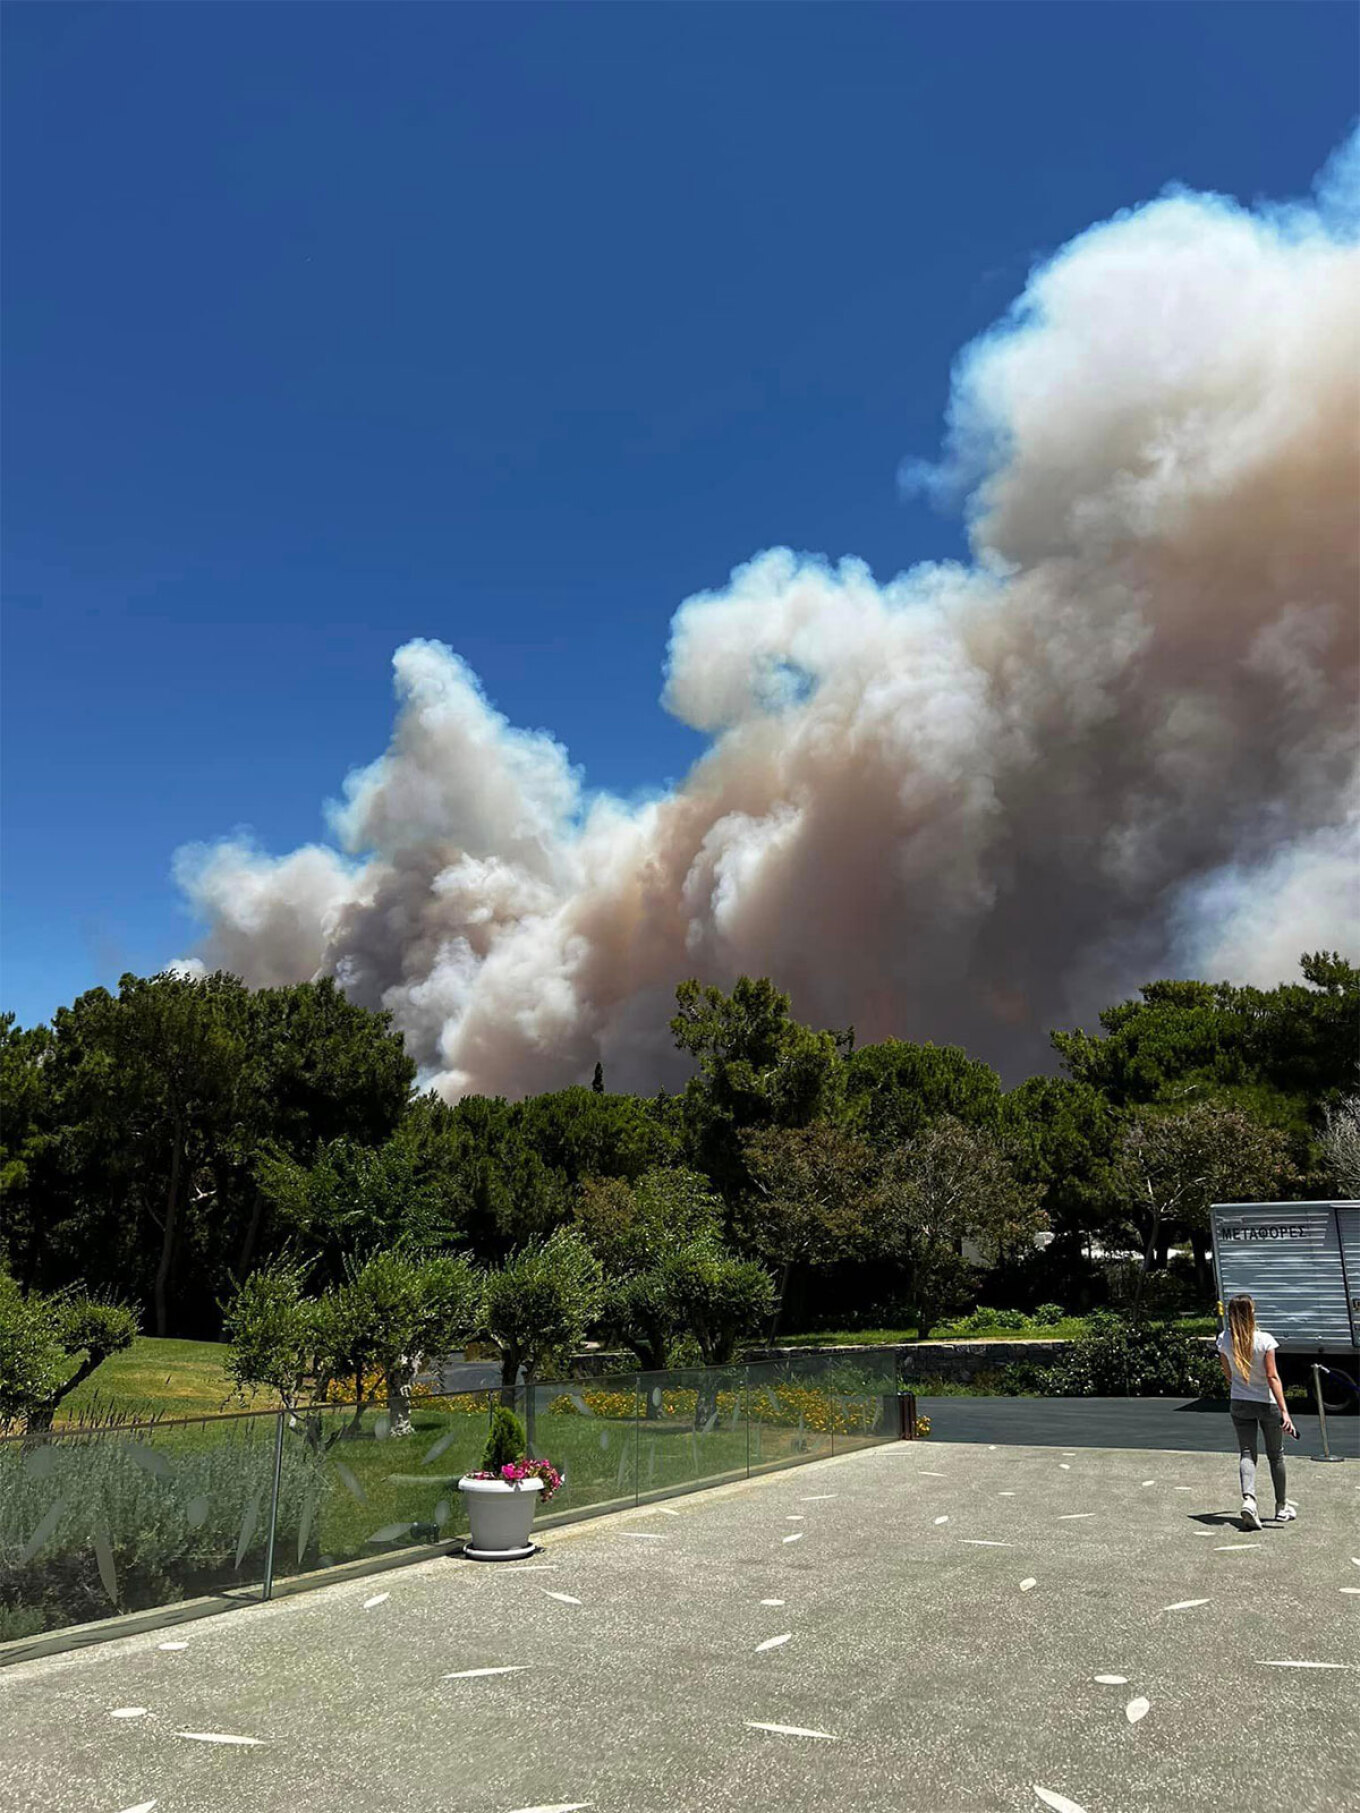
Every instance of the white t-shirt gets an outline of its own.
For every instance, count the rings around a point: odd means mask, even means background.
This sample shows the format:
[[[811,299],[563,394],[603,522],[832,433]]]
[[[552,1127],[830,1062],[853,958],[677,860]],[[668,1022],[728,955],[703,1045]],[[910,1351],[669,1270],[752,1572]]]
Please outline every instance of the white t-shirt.
[[[1268,1385],[1265,1364],[1265,1355],[1277,1347],[1275,1338],[1259,1329],[1255,1332],[1249,1378],[1244,1380],[1234,1360],[1231,1336],[1226,1329],[1217,1338],[1217,1350],[1227,1358],[1231,1381],[1230,1398],[1263,1403],[1273,1402],[1273,1396]]]

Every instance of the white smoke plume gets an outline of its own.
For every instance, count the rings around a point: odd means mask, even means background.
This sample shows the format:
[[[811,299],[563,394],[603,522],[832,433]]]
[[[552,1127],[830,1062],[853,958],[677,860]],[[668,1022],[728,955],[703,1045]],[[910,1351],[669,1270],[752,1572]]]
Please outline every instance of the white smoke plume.
[[[1249,211],[1223,198],[1176,192],[1087,231],[1036,271],[1004,322],[964,353],[955,374],[945,459],[927,481],[968,497],[974,561],[921,566],[880,584],[864,566],[770,550],[679,609],[672,627],[663,703],[712,742],[681,786],[641,806],[592,796],[552,737],[511,727],[454,652],[434,641],[409,642],[394,656],[399,713],[387,753],[349,779],[334,825],[340,850],[312,845],[278,859],[235,841],[179,853],[179,880],[211,930],[199,955],[260,985],[331,973],[362,1003],[389,1007],[423,1070],[449,1098],[471,1090],[517,1095],[587,1078],[600,1057],[614,1086],[650,1090],[678,1074],[665,1025],[677,980],[768,973],[791,992],[799,1017],[859,1033],[961,1041],[1012,1075],[1044,1063],[1047,1028],[1081,1018],[1144,978],[1177,971],[1272,983],[1291,975],[1304,948],[1358,946],[1356,740],[1360,322],[1354,141],[1332,166],[1313,206]]]

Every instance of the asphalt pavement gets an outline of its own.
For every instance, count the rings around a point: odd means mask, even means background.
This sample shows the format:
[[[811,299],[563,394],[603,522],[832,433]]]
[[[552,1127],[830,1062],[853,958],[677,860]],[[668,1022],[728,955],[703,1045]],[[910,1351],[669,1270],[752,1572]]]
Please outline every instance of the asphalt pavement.
[[[1226,1399],[1145,1398],[1063,1399],[946,1396],[917,1399],[918,1413],[931,1417],[934,1439],[954,1442],[1090,1448],[1163,1449],[1178,1452],[1223,1453],[1236,1448]],[[1317,1415],[1291,1412],[1299,1431],[1298,1440],[1286,1440],[1287,1461],[1312,1464],[1310,1458],[1324,1451]],[[1326,1418],[1328,1444],[1332,1453],[1360,1459],[1360,1416],[1339,1413]]]
[[[930,1440],[875,1448],[546,1533],[530,1563],[498,1567],[445,1558],[0,1672],[0,1805],[9,1813],[456,1813],[828,1813],[1022,1813],[1188,1813],[1255,1800],[1301,1813],[1356,1809],[1360,1580],[1360,1466],[1293,1464],[1298,1522],[1241,1533],[1233,1454],[1086,1446],[1072,1439],[1048,1447]]]

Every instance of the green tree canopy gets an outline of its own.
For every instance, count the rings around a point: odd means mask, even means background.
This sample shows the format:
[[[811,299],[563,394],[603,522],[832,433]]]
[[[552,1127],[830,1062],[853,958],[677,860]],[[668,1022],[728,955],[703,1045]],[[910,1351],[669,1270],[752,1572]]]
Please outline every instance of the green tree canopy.
[[[16,1421],[30,1432],[50,1428],[57,1406],[109,1356],[130,1346],[138,1331],[137,1315],[127,1306],[73,1290],[51,1295],[24,1291],[8,1272],[0,1267],[0,1427]]]
[[[1169,1223],[1200,1236],[1200,1254],[1213,1202],[1270,1201],[1292,1178],[1287,1138],[1277,1129],[1265,1126],[1237,1107],[1215,1102],[1198,1102],[1178,1113],[1141,1109],[1130,1115],[1118,1141],[1115,1175],[1144,1243],[1144,1261],[1134,1308],[1141,1307],[1144,1277],[1152,1268],[1159,1238]]]
[[[1000,1115],[1002,1095],[999,1077],[989,1066],[969,1057],[961,1048],[888,1039],[877,1044],[859,1047],[844,1060],[845,1110],[848,1124],[881,1151],[916,1137],[926,1125],[946,1114],[969,1125],[995,1126]]]
[[[801,1127],[834,1110],[839,1098],[841,1048],[851,1037],[812,1029],[792,1019],[789,999],[768,980],[742,976],[728,994],[690,979],[676,990],[677,1012],[669,1024],[677,1047],[696,1059],[697,1071],[680,1098],[690,1163],[710,1177],[731,1208],[744,1194],[750,1183],[743,1156],[742,1136],[749,1131],[772,1126]]]
[[[605,1270],[604,1320],[636,1353],[644,1369],[661,1370],[668,1366],[672,1342],[687,1329],[673,1261],[698,1249],[706,1256],[721,1257],[722,1204],[701,1175],[684,1170],[657,1170],[646,1173],[633,1186],[623,1179],[594,1180],[583,1186],[576,1208],[576,1224]]]
[[[256,1167],[260,1186],[273,1208],[278,1229],[289,1236],[336,1282],[344,1275],[345,1257],[403,1244],[424,1248],[443,1247],[459,1237],[461,1202],[444,1175],[424,1171],[415,1144],[397,1137],[378,1147],[366,1147],[343,1137],[321,1146],[306,1164],[276,1149],[263,1152]]]
[[[767,1271],[756,1262],[732,1257],[713,1244],[693,1243],[663,1261],[663,1287],[669,1300],[675,1304],[681,1325],[694,1336],[706,1366],[730,1365],[740,1342],[751,1335],[772,1315],[775,1302],[774,1282]]]
[[[909,1300],[920,1337],[926,1338],[944,1310],[965,1285],[969,1269],[962,1250],[965,1240],[998,1257],[1022,1248],[1045,1226],[1037,1188],[1019,1183],[997,1136],[984,1128],[971,1127],[949,1115],[926,1125],[917,1138],[894,1149],[884,1160],[874,1207],[877,1244],[884,1257],[902,1267],[908,1281]]]
[[[545,1241],[528,1244],[486,1275],[480,1318],[482,1328],[498,1348],[501,1356],[503,1401],[511,1402],[521,1367],[531,1382],[547,1364],[566,1358],[579,1346],[604,1307],[604,1279],[600,1264],[582,1237],[573,1229],[560,1229]]]
[[[5,1243],[17,1274],[40,1288],[53,1288],[82,1273],[94,1284],[152,1302],[158,1332],[216,1333],[220,1295],[268,1247],[267,1202],[257,1183],[256,1160],[267,1148],[306,1163],[320,1138],[388,1136],[402,1115],[413,1069],[386,1017],[356,1008],[329,982],[251,993],[237,978],[222,973],[199,978],[175,974],[123,978],[117,995],[95,988],[57,1012],[52,1027],[0,1038],[8,1140],[20,1134],[6,1168]],[[10,1130],[10,1101],[22,1105],[22,1121]]]
[[[361,1265],[352,1267],[344,1296],[346,1313],[351,1317],[365,1357],[385,1380],[391,1434],[403,1435],[411,1433],[411,1391],[416,1374],[428,1361],[441,1359],[466,1342],[478,1325],[482,1284],[466,1261],[450,1255],[421,1256],[395,1251],[376,1252]]]
[[[1022,1183],[1039,1186],[1049,1224],[1057,1238],[1077,1239],[1094,1234],[1116,1238],[1124,1225],[1125,1207],[1113,1173],[1114,1154],[1122,1119],[1103,1094],[1090,1084],[1070,1077],[1032,1077],[1008,1092],[1003,1099],[1000,1125],[1014,1173]]]
[[[1234,1101],[1256,1117],[1293,1131],[1317,1125],[1325,1106],[1347,1091],[1355,1072],[1357,1018],[1360,1014],[1360,970],[1335,953],[1306,954],[1301,960],[1303,981],[1267,990],[1198,981],[1158,981],[1142,987],[1138,1001],[1126,1001],[1101,1012],[1102,1035],[1058,1031],[1051,1036],[1069,1074],[1099,1090],[1117,1108],[1209,1098]]]

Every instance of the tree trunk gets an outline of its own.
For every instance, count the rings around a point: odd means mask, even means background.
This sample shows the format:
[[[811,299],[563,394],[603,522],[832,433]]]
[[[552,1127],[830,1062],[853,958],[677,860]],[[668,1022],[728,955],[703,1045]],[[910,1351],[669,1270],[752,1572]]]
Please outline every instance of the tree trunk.
[[[786,1261],[781,1269],[775,1306],[771,1324],[769,1339],[771,1344],[775,1342],[782,1313],[791,1270],[791,1262]]]
[[[32,1407],[25,1420],[25,1433],[42,1433],[51,1430],[56,1409],[64,1398],[94,1372],[107,1356],[103,1351],[89,1354],[67,1381],[40,1403]]]
[[[390,1435],[394,1437],[410,1436],[413,1432],[411,1413],[411,1394],[416,1368],[416,1356],[402,1355],[387,1371],[387,1406]]]
[[[1161,1214],[1159,1208],[1154,1207],[1151,1223],[1144,1252],[1143,1261],[1138,1274],[1131,1314],[1136,1321],[1140,1315],[1146,1280],[1152,1268],[1161,1226]]]
[[[516,1390],[520,1361],[517,1349],[504,1349],[502,1352],[501,1369],[500,1404],[513,1410],[516,1402]]]
[[[253,1260],[262,1223],[265,1199],[262,1191],[256,1186],[253,1195],[253,1204],[250,1219],[238,1255],[235,1274],[238,1283],[243,1282]]]
[[[184,1156],[184,1128],[182,1120],[177,1120],[174,1128],[171,1167],[160,1255],[153,1285],[154,1318],[157,1336],[165,1337],[168,1331],[167,1290],[171,1270],[176,1236],[181,1174]]]
[[[1191,1230],[1190,1238],[1192,1247],[1197,1288],[1205,1298],[1211,1298],[1215,1295],[1211,1245],[1209,1236],[1206,1232]]]

